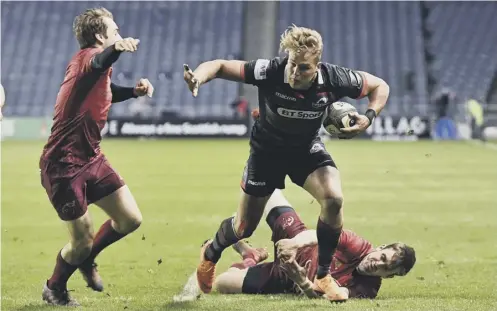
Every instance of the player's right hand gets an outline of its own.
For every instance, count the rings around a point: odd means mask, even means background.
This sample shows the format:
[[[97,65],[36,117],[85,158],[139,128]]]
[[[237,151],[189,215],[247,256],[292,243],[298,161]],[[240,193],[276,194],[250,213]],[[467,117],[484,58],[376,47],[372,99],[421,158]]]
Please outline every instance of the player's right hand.
[[[115,47],[116,51],[127,52],[135,52],[138,48],[138,46],[140,41],[141,40],[129,37],[124,39],[120,40],[115,43]]]
[[[350,119],[355,121],[355,125],[351,127],[345,128],[341,128],[340,131],[345,135],[341,135],[340,139],[350,139],[367,130],[367,129],[370,125],[370,121],[369,120],[365,115],[361,115],[356,112],[349,113],[349,115]]]
[[[184,79],[187,84],[189,89],[194,97],[197,97],[200,84],[199,81],[192,70],[191,70],[187,64],[184,64]]]

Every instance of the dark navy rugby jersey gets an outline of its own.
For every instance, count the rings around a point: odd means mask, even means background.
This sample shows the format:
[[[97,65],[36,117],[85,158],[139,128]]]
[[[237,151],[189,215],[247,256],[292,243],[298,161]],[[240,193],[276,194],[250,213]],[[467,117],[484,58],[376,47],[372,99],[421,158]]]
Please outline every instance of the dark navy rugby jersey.
[[[321,126],[326,107],[344,97],[356,99],[365,95],[367,86],[362,75],[358,72],[350,69],[327,63],[321,63],[318,70],[318,74],[312,86],[307,90],[295,90],[291,88],[287,81],[284,73],[288,58],[277,58],[271,59],[260,59],[248,62],[244,65],[244,75],[246,83],[257,86],[259,91],[259,105],[260,115],[252,130],[251,139],[251,145],[256,148],[269,149],[282,149],[298,147],[307,147],[316,137]]]

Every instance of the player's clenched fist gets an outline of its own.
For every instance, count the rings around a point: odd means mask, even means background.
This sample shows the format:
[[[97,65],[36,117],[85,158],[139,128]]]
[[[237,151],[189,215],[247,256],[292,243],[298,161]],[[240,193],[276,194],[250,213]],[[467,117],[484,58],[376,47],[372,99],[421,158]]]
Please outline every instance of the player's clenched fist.
[[[200,84],[198,79],[195,76],[193,72],[186,63],[185,65],[184,63],[184,79],[188,86],[194,97],[197,97]]]
[[[115,44],[115,49],[118,51],[133,52],[137,50],[138,49],[138,45],[140,41],[141,40],[129,37],[118,41]]]
[[[150,81],[147,79],[142,79],[144,78],[140,79],[134,88],[134,93],[138,96],[142,96],[147,95],[148,97],[152,97],[154,90],[154,88]]]

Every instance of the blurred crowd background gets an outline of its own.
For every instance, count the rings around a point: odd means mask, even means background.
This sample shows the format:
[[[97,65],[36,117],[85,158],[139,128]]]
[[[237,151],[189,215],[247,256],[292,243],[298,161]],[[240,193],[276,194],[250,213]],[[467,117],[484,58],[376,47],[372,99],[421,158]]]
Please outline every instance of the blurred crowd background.
[[[147,77],[156,87],[153,99],[134,99],[112,106],[109,119],[118,122],[125,120],[139,124],[153,124],[215,121],[221,124],[250,124],[249,110],[257,106],[257,88],[226,81],[216,81],[203,86],[197,99],[192,98],[183,81],[183,62],[194,68],[203,61],[219,58],[228,59],[243,59],[270,58],[278,55],[279,35],[291,24],[313,28],[322,34],[324,41],[323,61],[370,72],[386,80],[392,86],[389,102],[381,115],[384,119],[370,134],[389,132],[388,125],[396,129],[404,117],[412,127],[415,118],[429,122],[429,137],[445,139],[480,137],[485,129],[497,126],[497,17],[497,2],[260,2],[150,2],[146,1],[54,2],[21,2],[1,1],[1,81],[7,93],[7,103],[3,111],[5,118],[3,137],[19,137],[38,135],[45,136],[49,128],[56,96],[68,62],[79,47],[72,33],[72,23],[75,16],[90,7],[102,6],[112,11],[123,36],[132,36],[141,39],[139,52],[132,54],[124,54],[114,66],[113,79],[119,85],[133,85],[141,77]],[[367,99],[359,101],[349,100],[361,111],[365,110]]]

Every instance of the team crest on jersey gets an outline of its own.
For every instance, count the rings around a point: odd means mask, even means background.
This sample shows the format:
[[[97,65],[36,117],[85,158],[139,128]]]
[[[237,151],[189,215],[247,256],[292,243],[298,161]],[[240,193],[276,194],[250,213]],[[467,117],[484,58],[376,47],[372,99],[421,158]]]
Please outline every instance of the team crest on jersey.
[[[313,108],[320,108],[328,105],[328,99],[327,97],[323,97],[321,98],[316,102],[312,103]]]
[[[75,212],[76,202],[76,200],[72,200],[74,201],[67,202],[62,206],[61,210],[61,214],[65,215],[69,217],[73,216]]]
[[[323,97],[320,97],[317,101],[312,103],[312,107],[315,108],[320,108],[324,107],[328,105],[329,99],[326,93],[319,93],[318,96],[322,96]],[[325,95],[323,96],[321,95]]]

